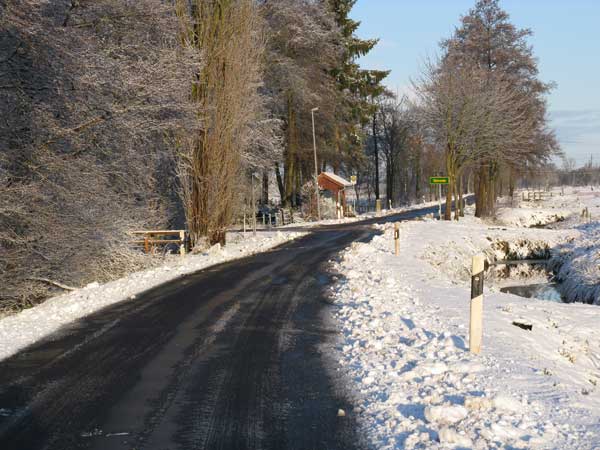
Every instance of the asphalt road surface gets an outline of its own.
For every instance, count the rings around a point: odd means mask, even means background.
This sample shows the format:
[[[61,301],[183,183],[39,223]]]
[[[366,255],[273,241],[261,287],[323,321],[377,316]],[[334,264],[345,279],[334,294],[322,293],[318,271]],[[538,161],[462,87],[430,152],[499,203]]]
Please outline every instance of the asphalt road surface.
[[[370,221],[319,228],[307,236],[263,254],[219,265],[161,286],[133,299],[107,308],[69,326],[45,340],[0,363],[0,450],[67,449],[200,449],[347,450],[363,448],[343,382],[326,369],[323,353],[336,335],[327,318],[331,307],[324,291],[331,282],[327,263],[353,241],[369,239],[376,232],[368,226],[378,221],[405,220],[437,210],[430,208]],[[348,411],[346,417],[336,416],[339,408]]]

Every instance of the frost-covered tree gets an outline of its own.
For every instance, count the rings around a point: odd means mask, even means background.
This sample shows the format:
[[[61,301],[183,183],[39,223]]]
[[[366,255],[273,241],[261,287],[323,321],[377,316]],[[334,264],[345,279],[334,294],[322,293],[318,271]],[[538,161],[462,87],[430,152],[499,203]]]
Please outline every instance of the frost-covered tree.
[[[479,0],[474,7],[461,21],[461,25],[455,32],[453,37],[442,44],[447,59],[454,61],[450,64],[469,65],[484,72],[486,86],[496,85],[496,91],[510,85],[511,96],[518,104],[518,108],[510,113],[515,117],[521,117],[521,123],[528,123],[529,129],[526,133],[521,125],[517,133],[503,133],[493,145],[494,151],[489,151],[489,159],[478,161],[477,204],[477,216],[492,215],[497,194],[497,181],[502,167],[512,171],[518,171],[520,167],[545,162],[558,148],[555,137],[547,125],[545,96],[553,86],[543,82],[539,79],[537,63],[527,39],[533,33],[528,29],[519,29],[511,23],[509,15],[501,9],[499,0]]]
[[[148,260],[131,251],[129,231],[139,228],[175,225],[180,226],[174,182],[174,160],[165,136],[194,126],[194,112],[190,103],[187,82],[202,61],[191,49],[182,48],[177,39],[179,23],[171,4],[158,0],[139,0],[131,3],[117,0],[73,1],[3,0],[0,6],[0,187],[0,308],[31,304],[45,297],[56,286],[47,281],[76,286],[96,280],[105,281],[146,264]]]
[[[283,165],[276,164],[277,179],[283,204],[287,206],[297,206],[301,193],[301,187],[307,179],[312,179],[314,164],[312,156],[312,139],[311,108],[318,107],[316,129],[319,143],[332,142],[336,105],[339,100],[339,94],[330,73],[339,60],[341,49],[337,41],[338,33],[334,18],[324,3],[306,0],[263,1],[263,14],[268,24],[268,50],[264,91],[269,100],[269,104],[273,115],[283,121],[284,143]],[[319,157],[321,161],[328,159],[329,151],[327,146],[319,145]]]

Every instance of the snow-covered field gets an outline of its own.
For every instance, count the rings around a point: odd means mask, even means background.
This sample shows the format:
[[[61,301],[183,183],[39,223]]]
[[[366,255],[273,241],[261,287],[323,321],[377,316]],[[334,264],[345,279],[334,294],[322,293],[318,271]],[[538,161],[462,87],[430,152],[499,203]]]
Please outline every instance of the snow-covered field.
[[[304,233],[276,231],[278,232],[261,232],[255,239],[250,232],[245,239],[240,232],[228,234],[226,247],[215,246],[202,254],[183,257],[173,255],[164,265],[156,268],[134,273],[124,278],[101,285],[93,283],[84,288],[52,298],[37,306],[0,319],[0,360],[8,357],[31,344],[57,331],[64,325],[93,313],[109,305],[124,301],[135,301],[136,297],[145,291],[184,275],[196,272],[210,266],[268,250],[274,247],[304,235]]]
[[[486,224],[470,216],[455,224],[428,220],[401,223],[401,257],[393,256],[393,230],[391,224],[381,227],[382,234],[368,243],[355,243],[343,253],[335,268],[341,275],[330,293],[336,306],[334,319],[343,334],[339,344],[331,353],[333,367],[340,371],[354,394],[354,411],[375,449],[425,448],[511,448],[600,449],[600,308],[591,305],[558,303],[518,297],[498,292],[498,280],[488,280],[484,299],[484,341],[482,354],[478,356],[468,353],[468,329],[470,293],[469,270],[473,254],[484,252],[489,260],[504,259],[507,254],[528,258],[535,252],[551,251],[565,244],[581,249],[589,228],[596,230],[594,225],[581,226],[579,201],[592,206],[597,197],[570,192],[558,200],[554,197],[539,204],[503,211],[498,223]],[[527,224],[538,225],[539,215],[556,209],[563,202],[561,229],[522,228]],[[513,325],[513,321],[526,321],[534,326],[530,332]],[[532,272],[516,267],[510,276],[532,276]],[[570,257],[563,255],[563,266],[573,265]],[[523,210],[536,213],[536,218],[529,220]],[[589,281],[598,284],[600,277],[591,275]]]

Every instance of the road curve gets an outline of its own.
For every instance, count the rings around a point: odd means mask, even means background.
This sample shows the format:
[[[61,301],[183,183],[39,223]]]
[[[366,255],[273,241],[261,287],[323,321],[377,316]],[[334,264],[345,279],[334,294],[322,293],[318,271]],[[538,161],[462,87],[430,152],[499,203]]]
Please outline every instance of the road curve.
[[[250,449],[347,450],[363,448],[342,381],[326,369],[322,352],[336,335],[326,319],[330,307],[324,291],[329,283],[328,261],[351,242],[370,238],[375,232],[369,225],[376,222],[408,219],[435,211],[435,207],[368,221],[319,228],[309,235],[265,253],[216,266],[160,286],[132,300],[116,304],[72,324],[9,359],[0,362],[0,450],[69,449],[184,449]],[[349,412],[344,418],[336,416],[339,408]]]

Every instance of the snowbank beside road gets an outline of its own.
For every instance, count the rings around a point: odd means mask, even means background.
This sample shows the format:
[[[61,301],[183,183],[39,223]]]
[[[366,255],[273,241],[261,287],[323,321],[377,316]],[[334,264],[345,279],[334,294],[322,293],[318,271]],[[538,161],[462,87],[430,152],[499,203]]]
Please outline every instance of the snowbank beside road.
[[[365,220],[377,218],[384,218],[388,216],[399,214],[420,209],[435,207],[439,206],[439,202],[435,201],[433,202],[429,202],[414,204],[407,206],[389,209],[382,209],[379,214],[373,211],[360,214],[354,217],[345,217],[341,219],[324,219],[320,221],[304,221],[301,219],[294,222],[278,228],[282,229],[299,227],[306,228],[312,228],[327,225],[335,225],[345,223],[352,223]]]
[[[571,300],[600,305],[600,223],[592,221],[592,223],[578,227],[580,233],[576,239],[570,239],[555,249],[549,267],[556,275],[557,280],[561,282],[560,288],[562,293]]]
[[[421,241],[423,246],[418,257],[426,261],[438,270],[438,276],[443,277],[454,283],[462,283],[471,277],[471,259],[474,254],[484,252],[489,262],[505,260],[540,259],[548,257],[551,248],[557,247],[568,239],[580,236],[576,230],[565,230],[514,228],[500,227],[488,224],[468,214],[458,222],[451,222],[425,221],[418,226],[424,237]],[[509,266],[513,276],[522,271],[521,276],[530,275],[525,271],[534,272],[530,266]],[[472,207],[467,210],[472,213]]]
[[[556,211],[552,209],[534,209],[526,208],[522,209],[508,208],[502,208],[498,211],[497,218],[500,223],[510,226],[531,228],[538,227],[542,227],[551,224],[564,221],[571,213],[568,210]]]
[[[259,236],[245,239],[239,234],[228,234],[228,245],[223,248],[216,246],[199,255],[189,255],[183,258],[179,256],[172,256],[163,266],[131,274],[127,277],[101,285],[94,283],[70,293],[52,298],[37,306],[0,319],[0,359],[5,359],[41,339],[57,331],[63,326],[95,312],[109,305],[128,300],[134,301],[137,296],[147,290],[187,274],[193,273],[213,265],[259,253],[304,235],[304,233],[276,231],[278,232],[261,232]]]
[[[356,243],[344,253],[336,268],[343,276],[330,292],[336,306],[335,318],[344,335],[334,353],[335,365],[346,377],[356,395],[354,411],[376,449],[461,447],[482,449],[503,447],[522,448],[592,449],[600,446],[600,344],[597,328],[600,318],[600,309],[595,306],[553,303],[487,291],[485,299],[483,352],[480,357],[468,353],[469,283],[463,272],[472,255],[490,246],[490,232],[505,237],[506,230],[492,229],[473,218],[460,223],[410,222],[401,224],[401,257],[394,257],[391,225],[383,227],[385,234],[376,237],[369,243]],[[544,232],[546,238],[559,237],[559,232],[551,230],[510,230],[514,236]],[[522,318],[533,324],[533,331],[524,331],[511,323]]]

